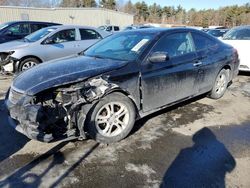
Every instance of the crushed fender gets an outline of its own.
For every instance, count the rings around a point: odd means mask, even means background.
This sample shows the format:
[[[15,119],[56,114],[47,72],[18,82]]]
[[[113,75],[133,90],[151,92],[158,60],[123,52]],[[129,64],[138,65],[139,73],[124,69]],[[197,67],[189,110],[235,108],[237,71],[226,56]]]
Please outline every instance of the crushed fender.
[[[107,82],[109,80],[99,77],[88,80],[87,81],[58,88],[52,90],[44,91],[32,97],[32,101],[27,104],[17,105],[12,109],[10,111],[11,118],[18,121],[18,131],[23,133],[30,138],[45,142],[49,142],[61,138],[67,138],[72,136],[76,136],[80,139],[86,139],[84,128],[86,118],[88,111],[93,104],[109,92],[118,87],[116,84]]]

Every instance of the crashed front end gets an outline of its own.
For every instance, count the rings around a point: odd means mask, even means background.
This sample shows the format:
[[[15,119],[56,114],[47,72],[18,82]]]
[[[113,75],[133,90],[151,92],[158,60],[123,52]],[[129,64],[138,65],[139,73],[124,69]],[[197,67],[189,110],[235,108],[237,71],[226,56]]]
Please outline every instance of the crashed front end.
[[[88,110],[90,109],[93,103],[117,86],[109,83],[105,80],[101,78],[95,78],[84,82],[46,90],[32,96],[19,92],[13,87],[10,88],[9,93],[6,97],[6,104],[8,111],[10,124],[19,132],[25,135],[31,139],[33,139],[44,142],[48,142],[60,139],[75,137],[82,139],[86,138],[84,130],[84,124]]]
[[[15,64],[18,60],[11,56],[14,52],[15,51],[12,51],[8,52],[0,52],[0,71],[3,73],[9,72],[8,73],[14,72],[15,66]]]

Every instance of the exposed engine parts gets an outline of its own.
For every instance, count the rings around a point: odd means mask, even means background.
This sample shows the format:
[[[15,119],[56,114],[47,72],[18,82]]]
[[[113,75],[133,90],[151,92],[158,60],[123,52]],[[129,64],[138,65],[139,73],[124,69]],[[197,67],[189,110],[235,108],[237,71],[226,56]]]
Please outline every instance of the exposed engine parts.
[[[71,85],[67,87],[57,88],[58,89],[44,91],[40,93],[33,97],[31,101],[27,104],[21,105],[17,108],[13,109],[15,112],[11,112],[13,119],[17,119],[20,127],[15,129],[22,129],[23,133],[27,135],[30,138],[45,142],[49,142],[60,137],[66,137],[64,138],[73,137],[79,137],[79,139],[85,139],[86,137],[84,130],[84,123],[87,115],[87,111],[88,110],[84,111],[85,105],[90,108],[93,102],[102,97],[107,93],[118,86],[103,79],[104,78],[98,77],[85,82]],[[11,93],[10,96],[14,94]]]

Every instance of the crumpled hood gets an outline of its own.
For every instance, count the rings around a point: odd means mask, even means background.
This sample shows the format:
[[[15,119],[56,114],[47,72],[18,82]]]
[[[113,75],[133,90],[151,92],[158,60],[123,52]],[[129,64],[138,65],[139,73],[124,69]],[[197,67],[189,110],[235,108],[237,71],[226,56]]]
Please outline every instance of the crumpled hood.
[[[29,42],[25,42],[22,40],[16,40],[18,41],[13,41],[0,44],[0,52],[6,52],[13,51],[20,48],[28,47],[30,44]]]
[[[16,91],[30,95],[34,95],[40,92],[50,88],[59,86],[84,80],[91,77],[96,76],[105,72],[117,69],[127,64],[127,61],[121,61],[106,59],[99,59],[91,57],[81,56],[75,56],[74,58],[70,57],[63,59],[46,62],[36,66],[22,73],[15,78],[13,82],[11,87]]]

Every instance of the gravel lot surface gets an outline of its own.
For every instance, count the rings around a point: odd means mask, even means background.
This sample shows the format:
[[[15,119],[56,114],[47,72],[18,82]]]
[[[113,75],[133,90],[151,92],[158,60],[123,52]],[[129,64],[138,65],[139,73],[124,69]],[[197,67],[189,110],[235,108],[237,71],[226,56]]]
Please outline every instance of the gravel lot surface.
[[[223,98],[216,100],[209,99],[203,96],[153,114],[137,122],[135,128],[128,138],[118,143],[107,145],[99,144],[92,140],[64,142],[57,142],[48,144],[30,140],[18,133],[8,125],[7,116],[4,112],[0,110],[0,187],[9,187],[13,188],[26,187],[103,187],[107,188],[128,187],[239,187],[250,187],[250,74],[241,74],[234,81]],[[0,106],[2,105],[4,96],[11,82],[11,76],[0,76]]]

